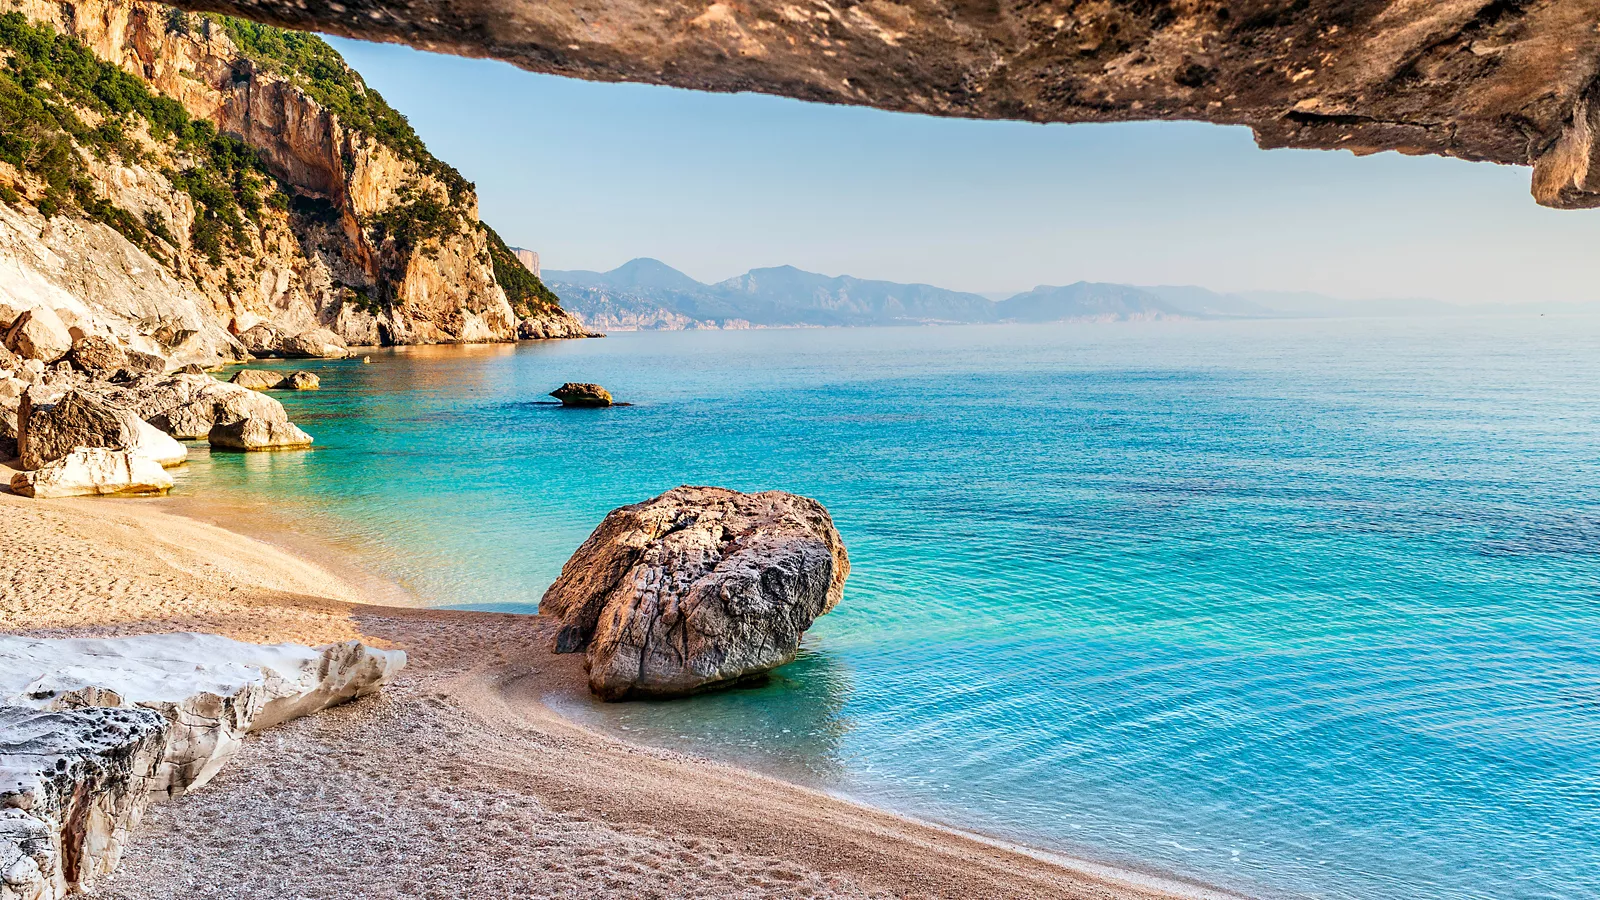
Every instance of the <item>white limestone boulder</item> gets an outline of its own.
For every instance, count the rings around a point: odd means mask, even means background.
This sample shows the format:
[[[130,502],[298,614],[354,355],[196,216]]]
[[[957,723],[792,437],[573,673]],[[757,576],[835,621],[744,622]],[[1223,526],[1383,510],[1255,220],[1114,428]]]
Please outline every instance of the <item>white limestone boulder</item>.
[[[159,712],[171,726],[163,753],[149,788],[175,794],[203,786],[236,753],[244,735],[375,692],[403,668],[406,654],[350,641],[314,648],[291,644],[255,645],[208,634],[182,633],[99,639],[39,639],[0,635],[0,703],[50,710],[90,707],[141,708]]]
[[[10,328],[5,339],[6,347],[22,357],[52,363],[62,358],[72,349],[73,337],[67,327],[53,310],[41,306],[24,311]]]
[[[16,494],[37,499],[47,499],[92,495],[164,493],[172,487],[173,481],[158,462],[131,450],[112,450],[104,448],[80,448],[37,469],[17,473],[11,478],[10,487]]]
[[[185,463],[189,450],[184,445],[156,427],[141,420],[138,424],[135,442],[131,450],[134,454],[150,460],[166,469]]]
[[[53,900],[92,892],[96,882],[114,869],[151,796],[150,783],[157,770],[168,730],[168,722],[156,711],[106,708],[43,711],[14,705],[0,707],[0,898],[7,900]]]

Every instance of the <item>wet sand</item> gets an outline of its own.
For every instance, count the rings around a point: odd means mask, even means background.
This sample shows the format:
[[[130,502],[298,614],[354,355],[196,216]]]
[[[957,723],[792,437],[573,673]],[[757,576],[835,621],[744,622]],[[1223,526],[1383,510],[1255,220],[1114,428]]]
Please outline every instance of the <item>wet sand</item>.
[[[0,578],[0,629],[49,636],[203,630],[249,641],[318,643],[355,637],[409,652],[410,665],[384,693],[255,736],[216,781],[190,796],[153,805],[103,896],[117,900],[334,898],[739,897],[1142,898],[1219,895],[1111,869],[1031,852],[897,816],[735,768],[675,753],[632,745],[575,725],[553,712],[545,701],[583,691],[581,656],[548,653],[550,624],[538,617],[392,606],[395,594],[299,553],[171,512],[168,500],[117,498],[35,501],[0,492],[0,541],[7,562]]]

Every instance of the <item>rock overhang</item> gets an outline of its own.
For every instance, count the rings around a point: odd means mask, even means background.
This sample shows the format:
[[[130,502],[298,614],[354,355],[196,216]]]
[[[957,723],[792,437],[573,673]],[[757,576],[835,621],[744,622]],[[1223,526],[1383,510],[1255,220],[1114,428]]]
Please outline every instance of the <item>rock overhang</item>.
[[[943,116],[1052,122],[1190,120],[1251,127],[1261,146],[1439,155],[1535,168],[1532,193],[1540,204],[1562,208],[1600,207],[1600,30],[1600,0],[1108,0],[1040,3],[1035,0],[610,0],[357,0],[322,5],[280,0],[184,0],[179,6],[364,39],[402,42],[427,50],[501,59],[530,70],[593,80],[646,82],[707,91],[745,91]]]

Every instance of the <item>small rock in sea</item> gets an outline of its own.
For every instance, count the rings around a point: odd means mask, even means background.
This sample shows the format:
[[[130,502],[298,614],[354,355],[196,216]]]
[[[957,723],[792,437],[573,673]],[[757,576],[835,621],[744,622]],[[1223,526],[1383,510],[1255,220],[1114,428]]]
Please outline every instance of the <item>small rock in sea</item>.
[[[608,407],[615,404],[610,392],[598,384],[588,383],[566,383],[549,395],[561,401],[563,406],[574,407]]]
[[[766,672],[793,659],[804,630],[839,603],[849,568],[848,555],[826,509],[815,500],[780,491],[748,494],[722,488],[681,486],[648,501],[613,510],[564,566],[560,576],[541,599],[540,612],[563,620],[555,641],[557,653],[585,650],[591,690],[607,701],[642,696],[673,697],[722,686]]]
[[[362,360],[362,364],[371,364],[371,360],[370,356],[364,356]]]

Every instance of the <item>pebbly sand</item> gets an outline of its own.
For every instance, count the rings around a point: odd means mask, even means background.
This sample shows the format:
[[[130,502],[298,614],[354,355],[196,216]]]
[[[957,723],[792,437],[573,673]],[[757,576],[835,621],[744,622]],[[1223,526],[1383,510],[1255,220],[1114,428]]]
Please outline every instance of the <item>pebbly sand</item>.
[[[399,680],[381,694],[255,736],[213,784],[179,800],[153,803],[116,875],[99,895],[114,900],[274,900],[715,897],[1171,898],[1221,895],[1032,852],[899,817],[721,764],[627,744],[568,722],[547,708],[545,698],[584,690],[580,656],[548,653],[548,624],[539,617],[367,605],[371,588],[296,553],[170,512],[168,501],[128,499],[28,500],[0,491],[0,545],[7,547],[0,582],[0,629],[47,636],[124,634],[182,630],[211,631],[246,641],[320,643],[353,637],[408,651],[411,663]]]

